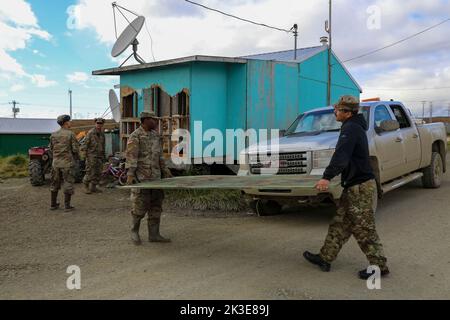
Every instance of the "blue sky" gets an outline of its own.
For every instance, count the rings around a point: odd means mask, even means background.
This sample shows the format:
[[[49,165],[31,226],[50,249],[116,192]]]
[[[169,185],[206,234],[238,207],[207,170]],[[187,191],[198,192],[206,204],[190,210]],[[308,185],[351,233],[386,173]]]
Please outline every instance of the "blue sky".
[[[86,82],[70,82],[67,76],[76,72],[83,72],[89,75],[92,70],[110,67],[114,64],[107,57],[110,49],[105,45],[98,42],[94,30],[71,30],[67,28],[67,8],[74,4],[74,1],[60,0],[49,0],[45,1],[31,0],[30,3],[33,11],[39,22],[40,28],[50,33],[52,38],[48,41],[43,39],[33,37],[24,49],[15,51],[12,55],[23,67],[28,74],[44,74],[47,80],[55,83],[46,87],[31,86],[28,78],[15,77],[12,81],[0,83],[0,91],[7,92],[7,96],[0,96],[0,102],[4,103],[14,99],[24,104],[18,107],[22,108],[21,116],[52,116],[68,111],[69,100],[68,95],[68,89],[72,89],[74,114],[78,116],[88,116],[101,115],[108,106],[108,92],[118,80],[114,77],[110,77],[111,81],[105,82],[90,80]],[[10,116],[10,106],[2,105],[0,116]],[[23,89],[12,93],[9,89],[13,86],[23,86]]]
[[[108,106],[108,92],[119,80],[114,77],[90,77],[93,70],[117,66],[127,54],[114,60],[109,55],[115,39],[111,5],[111,0],[12,0],[0,7],[0,74],[0,116],[11,116],[11,108],[6,103],[14,99],[22,103],[20,117],[51,117],[68,112],[68,88],[72,90],[75,117],[92,117],[101,115]],[[293,42],[291,36],[237,21],[190,5],[181,0],[120,0],[120,4],[146,16],[152,36],[156,59],[160,60],[196,54],[234,56],[289,49]],[[449,90],[403,90],[408,89],[441,87],[450,85],[450,43],[448,39],[450,22],[410,41],[367,57],[345,64],[364,89],[363,98],[374,97],[403,100],[417,113],[421,112],[421,100],[432,101],[436,109],[446,113],[450,101]],[[334,50],[342,60],[373,50],[424,29],[449,17],[450,5],[449,0],[404,0],[339,0],[334,4]],[[229,1],[199,0],[199,2],[245,17],[287,29],[294,23],[298,23],[300,28],[299,46],[304,47],[319,45],[319,37],[324,35],[323,24],[327,16],[327,0],[235,0]],[[139,36],[141,56],[151,62],[149,37],[144,30]],[[366,23],[374,12],[379,15],[379,28],[369,28]],[[125,25],[119,20],[119,32]],[[380,90],[387,87],[394,90]]]

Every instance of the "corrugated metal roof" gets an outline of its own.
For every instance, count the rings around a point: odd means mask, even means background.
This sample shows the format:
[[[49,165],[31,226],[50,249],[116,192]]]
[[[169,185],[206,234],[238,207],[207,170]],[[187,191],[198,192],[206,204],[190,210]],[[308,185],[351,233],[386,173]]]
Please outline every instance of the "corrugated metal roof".
[[[140,64],[122,67],[110,68],[111,69],[97,70],[92,72],[93,75],[119,75],[126,72],[153,68],[166,66],[176,64],[191,62],[195,61],[212,62],[235,63],[239,63],[243,64],[247,61],[244,59],[240,58],[220,57],[212,56],[194,55],[196,56],[191,56],[173,59],[154,62],[150,63]]]
[[[316,47],[303,48],[297,49],[297,57],[298,58],[294,59],[294,50],[289,50],[267,53],[257,54],[241,57],[245,59],[266,60],[282,61],[289,62],[300,62],[304,61],[317,54],[327,49],[327,46],[314,46]]]
[[[229,57],[207,56],[200,55],[184,57],[175,59],[154,62],[150,63],[133,65],[129,66],[98,70],[92,72],[93,75],[119,75],[125,72],[140,70],[176,64],[197,61],[215,62],[234,63],[246,63],[246,60],[250,59],[271,60],[283,61],[300,62],[305,60],[328,48],[325,46],[317,46],[315,47],[297,49],[297,59],[294,61],[294,50],[290,50],[268,53],[259,54],[242,57]]]
[[[60,129],[60,126],[57,124],[56,119],[42,119],[20,118],[15,119],[11,118],[0,118],[0,134],[49,134],[56,131]]]
[[[220,62],[233,63],[246,63],[247,60],[269,60],[287,62],[300,63],[328,49],[328,46],[321,45],[317,46],[297,49],[297,58],[294,60],[294,50],[287,50],[268,53],[257,54],[234,58],[226,57],[203,56],[199,55],[150,63],[121,67],[93,71],[92,75],[119,75],[126,72],[146,69],[163,66],[196,61]],[[361,93],[362,89],[346,67],[333,51],[334,56],[342,66],[345,71],[356,85]]]

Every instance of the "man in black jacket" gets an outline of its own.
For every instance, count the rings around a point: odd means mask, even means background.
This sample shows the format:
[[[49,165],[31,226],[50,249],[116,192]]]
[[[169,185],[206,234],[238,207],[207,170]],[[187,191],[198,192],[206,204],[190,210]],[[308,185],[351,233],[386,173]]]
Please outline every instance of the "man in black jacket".
[[[359,113],[359,103],[357,99],[351,96],[343,96],[335,106],[336,119],[343,123],[335,152],[328,167],[326,168],[322,178],[315,187],[320,191],[326,192],[332,179],[340,174],[344,190],[339,203],[337,211],[330,226],[325,242],[319,254],[313,254],[308,251],[304,252],[304,257],[310,262],[319,266],[322,271],[329,272],[331,264],[336,258],[342,247],[353,234],[361,249],[365,254],[370,264],[380,267],[381,275],[387,275],[389,272],[381,243],[376,231],[373,207],[373,203],[376,187],[375,177],[370,164],[368,142],[366,134],[367,124],[363,116]],[[368,279],[372,274],[365,269],[359,272],[360,279]]]

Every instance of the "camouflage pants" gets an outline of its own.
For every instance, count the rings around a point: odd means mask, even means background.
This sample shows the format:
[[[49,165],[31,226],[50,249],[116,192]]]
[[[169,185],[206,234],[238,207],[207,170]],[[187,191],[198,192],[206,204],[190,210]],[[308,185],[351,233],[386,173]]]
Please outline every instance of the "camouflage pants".
[[[140,219],[144,218],[147,213],[149,221],[159,222],[161,216],[162,210],[162,205],[164,197],[164,194],[162,190],[156,190],[140,189],[142,190],[135,189],[131,189],[131,214],[132,216]]]
[[[62,188],[64,193],[74,195],[74,189],[75,177],[73,168],[52,168],[51,177],[51,191],[54,192],[58,191]]]
[[[98,185],[100,182],[103,166],[103,159],[99,158],[86,158],[86,173],[83,179],[83,183],[87,184],[92,183],[96,185]]]
[[[386,262],[387,260],[384,255],[382,245],[376,231],[374,215],[372,206],[374,193],[377,186],[373,179],[364,183],[345,189],[341,197],[337,211],[329,228],[325,242],[320,253],[322,259],[330,263],[335,260],[342,247],[353,234],[359,246],[369,261],[370,265],[375,265],[379,266],[381,270],[387,269]]]

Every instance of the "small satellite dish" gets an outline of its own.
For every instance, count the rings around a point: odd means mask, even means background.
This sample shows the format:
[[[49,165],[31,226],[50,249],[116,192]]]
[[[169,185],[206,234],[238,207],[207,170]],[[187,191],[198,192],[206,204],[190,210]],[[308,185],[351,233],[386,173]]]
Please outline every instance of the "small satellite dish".
[[[115,92],[112,88],[109,92],[109,103],[111,111],[113,118],[116,122],[120,122],[121,118],[120,105],[119,101]]]
[[[133,56],[139,63],[143,64],[146,62],[139,55],[137,52],[139,43],[137,37],[144,25],[145,21],[145,17],[137,14],[119,5],[115,1],[112,4],[114,15],[114,22],[116,34],[117,39],[112,49],[111,53],[112,57],[117,57],[123,53],[130,45],[132,45],[133,53],[119,66],[121,67]],[[128,24],[118,38],[117,36],[116,9],[121,13],[121,15],[127,20]],[[137,17],[130,23],[128,19],[122,11],[124,10],[131,13]]]
[[[145,22],[145,17],[139,16],[127,26],[117,40],[111,52],[112,57],[116,57],[123,53],[130,45],[132,45],[143,26]]]

